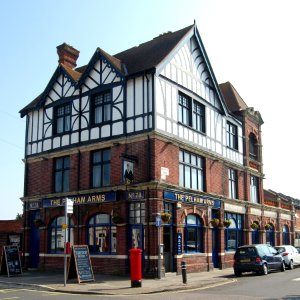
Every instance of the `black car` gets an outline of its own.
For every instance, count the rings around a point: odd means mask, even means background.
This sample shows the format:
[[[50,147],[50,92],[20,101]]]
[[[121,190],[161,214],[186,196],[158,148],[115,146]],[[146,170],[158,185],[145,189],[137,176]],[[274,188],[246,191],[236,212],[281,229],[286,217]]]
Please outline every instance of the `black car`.
[[[239,277],[244,272],[255,272],[259,274],[267,275],[270,270],[276,270],[285,271],[285,266],[284,261],[282,257],[275,248],[266,244],[255,244],[251,245],[245,245],[238,248],[234,256],[234,274]]]

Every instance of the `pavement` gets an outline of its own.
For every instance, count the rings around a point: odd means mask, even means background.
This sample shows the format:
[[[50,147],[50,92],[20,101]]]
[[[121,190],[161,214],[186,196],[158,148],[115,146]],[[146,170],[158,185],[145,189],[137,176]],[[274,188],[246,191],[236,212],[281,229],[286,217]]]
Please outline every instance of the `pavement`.
[[[77,279],[68,280],[65,286],[63,272],[31,271],[23,271],[22,275],[11,277],[4,275],[0,275],[0,284],[4,284],[6,287],[17,286],[24,288],[39,290],[77,294],[119,295],[126,295],[149,294],[167,292],[172,292],[206,288],[236,282],[232,267],[224,270],[214,269],[207,272],[187,273],[186,283],[183,283],[183,277],[174,273],[166,273],[164,278],[158,279],[153,279],[143,278],[141,282],[141,287],[131,287],[130,275],[126,276],[115,276],[99,274],[94,274],[95,281],[91,282],[78,283]]]

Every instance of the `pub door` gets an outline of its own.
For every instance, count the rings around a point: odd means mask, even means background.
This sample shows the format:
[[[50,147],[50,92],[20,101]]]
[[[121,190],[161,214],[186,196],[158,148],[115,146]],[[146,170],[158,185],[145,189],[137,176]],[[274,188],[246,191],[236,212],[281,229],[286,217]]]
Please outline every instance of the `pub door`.
[[[173,242],[172,227],[170,226],[165,226],[167,225],[163,226],[163,241],[164,247],[163,252],[164,262],[165,272],[174,272],[174,268],[173,255],[172,251],[173,247],[172,248]]]
[[[29,250],[29,268],[37,268],[39,263],[40,245],[40,232],[38,227],[34,223],[35,220],[40,219],[40,212],[38,211],[31,211],[30,214],[30,236],[29,241],[30,239]]]
[[[218,240],[219,230],[218,228],[213,228],[212,231],[212,260],[214,268],[218,268],[219,266],[219,253],[218,255],[219,244]]]

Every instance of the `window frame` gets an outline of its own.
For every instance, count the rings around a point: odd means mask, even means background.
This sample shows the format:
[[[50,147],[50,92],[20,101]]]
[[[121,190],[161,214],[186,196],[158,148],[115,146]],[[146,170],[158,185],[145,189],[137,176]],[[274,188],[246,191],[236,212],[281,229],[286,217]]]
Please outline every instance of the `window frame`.
[[[205,191],[206,184],[205,183],[206,178],[205,173],[205,161],[204,157],[181,149],[179,151],[179,185],[183,187],[201,191]],[[194,165],[193,159],[196,163]],[[196,175],[196,179],[194,178]],[[188,183],[189,180],[189,185]]]
[[[90,253],[94,255],[117,255],[117,227],[112,221],[112,217],[110,214],[102,213],[98,213],[89,218],[86,226],[87,230],[87,244],[89,248]],[[108,239],[108,245],[105,251],[97,251],[98,246],[100,250],[100,248],[104,247],[101,239],[101,243],[99,246],[100,236],[95,235],[101,233],[105,231],[108,233],[108,238],[105,237],[106,243]],[[97,222],[98,216],[101,221],[101,216],[106,218],[109,222]],[[91,242],[91,234],[93,239]]]
[[[204,243],[204,239],[203,220],[198,215],[194,214],[190,214],[185,217],[184,239],[184,252],[188,254],[191,253],[204,253],[205,246]],[[189,250],[191,244],[189,242],[189,238],[191,232],[195,236],[194,243],[194,251]],[[195,218],[195,220],[194,224],[188,222],[191,217]]]
[[[253,203],[260,203],[259,194],[259,178],[255,176],[251,175],[250,176],[250,202]],[[253,184],[254,183],[256,184]]]
[[[179,92],[178,97],[178,122],[186,126],[192,127],[192,98],[181,92]],[[187,100],[185,104],[183,100]]]
[[[53,108],[54,112],[54,134],[57,135],[61,135],[67,133],[69,133],[71,130],[71,119],[72,113],[71,115],[72,109],[71,103],[65,103],[56,106]],[[59,132],[59,129],[61,126],[58,125],[60,120],[62,120],[62,129]],[[63,110],[61,114],[59,114],[61,110]]]
[[[236,170],[229,168],[228,171],[228,180],[229,188],[228,195],[230,199],[238,199],[238,177],[237,170]]]
[[[54,159],[54,192],[57,193],[67,192],[70,191],[70,162],[71,164],[70,156],[66,156],[62,157],[59,157]],[[58,166],[59,161],[62,161],[61,167]],[[59,187],[58,185],[59,182]]]
[[[226,127],[226,139],[227,147],[228,147],[234,150],[238,150],[239,149],[238,144],[238,126],[228,121],[227,120]]]
[[[113,105],[112,96],[112,90],[110,89],[95,94],[91,96],[92,108],[91,112],[92,116],[91,117],[93,126],[97,126],[99,125],[108,123],[112,121],[112,103]],[[110,98],[107,100],[106,96]],[[99,103],[97,103],[97,100],[99,100]],[[96,98],[100,97],[100,99]]]
[[[258,154],[258,148],[256,136],[252,133],[250,133],[249,138],[249,157],[254,160],[258,160],[259,159]]]
[[[64,240],[65,229],[62,228],[62,224],[66,223],[65,222],[65,216],[58,216],[54,218],[53,218],[48,228],[48,234],[49,238],[48,247],[48,253],[55,254],[60,254],[64,253],[64,246],[65,238]],[[69,216],[68,219],[68,229],[67,227],[68,240],[70,244],[74,244],[74,224],[71,218]],[[63,244],[61,248],[58,248],[57,238],[58,234],[58,230],[62,232],[62,244]],[[54,238],[55,246],[56,247],[52,248],[52,233],[54,229]],[[60,222],[57,221],[60,220]]]
[[[138,224],[144,224],[146,220],[146,215],[145,202],[139,201],[129,202],[129,222],[131,225]]]
[[[110,186],[111,166],[111,150],[110,148],[106,148],[104,149],[96,150],[91,152],[91,188],[99,188],[103,187]],[[96,184],[96,175],[98,169],[99,171],[100,177],[99,184]],[[100,155],[100,159],[99,161],[95,161],[96,157],[94,157],[98,154]],[[105,156],[105,155],[107,152],[109,157],[106,161]],[[107,175],[106,172],[108,172],[108,176],[104,176]]]
[[[243,239],[244,239],[243,234],[243,224],[244,220],[243,219],[243,215],[234,213],[226,212],[225,213],[224,218],[227,220],[231,220],[231,223],[229,227],[225,227],[224,238],[224,243],[225,251],[229,252],[234,251],[240,246],[242,246],[244,242]],[[235,235],[234,246],[233,248],[229,246],[229,239],[231,235]]]
[[[205,106],[201,103],[195,100],[193,100],[193,128],[198,131],[202,133],[206,133],[206,121]]]

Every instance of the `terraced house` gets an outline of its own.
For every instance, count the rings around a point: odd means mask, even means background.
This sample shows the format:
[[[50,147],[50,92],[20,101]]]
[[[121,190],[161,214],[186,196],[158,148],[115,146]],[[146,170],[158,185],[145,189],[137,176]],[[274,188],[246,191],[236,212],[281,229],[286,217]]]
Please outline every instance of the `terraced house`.
[[[59,64],[44,91],[35,99],[20,111],[21,117],[26,117],[25,190],[23,200],[26,221],[24,243],[25,263],[27,267],[36,268],[58,269],[63,267],[64,235],[64,202],[67,197],[73,200],[75,210],[69,215],[68,228],[68,239],[72,245],[88,245],[94,272],[123,274],[129,272],[129,249],[142,248],[143,274],[157,276],[160,261],[164,272],[181,272],[181,262],[185,260],[189,272],[209,270],[213,268],[224,268],[232,265],[234,250],[240,245],[257,241],[265,242],[273,231],[277,234],[284,223],[289,234],[293,227],[293,212],[286,209],[282,220],[282,207],[272,207],[264,204],[261,131],[263,121],[259,112],[247,106],[230,82],[218,84],[197,28],[194,24],[181,30],[162,34],[149,41],[114,55],[109,54],[98,47],[86,66],[76,67],[79,51],[65,43],[57,47]],[[271,224],[271,228],[265,229],[265,224]]]

